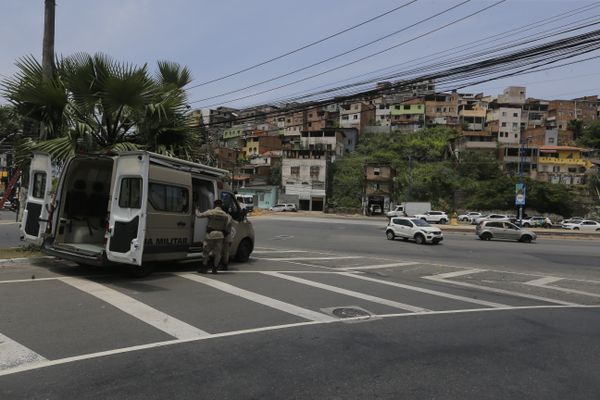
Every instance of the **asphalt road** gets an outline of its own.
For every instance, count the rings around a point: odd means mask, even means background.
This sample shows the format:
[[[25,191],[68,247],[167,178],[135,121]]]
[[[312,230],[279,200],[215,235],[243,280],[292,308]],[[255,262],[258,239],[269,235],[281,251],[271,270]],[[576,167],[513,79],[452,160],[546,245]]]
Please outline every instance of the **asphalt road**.
[[[11,247],[15,247],[20,245],[24,243],[20,239],[20,235],[18,225],[15,221],[16,214],[13,212],[5,210],[0,210],[0,248]]]
[[[508,242],[481,242],[469,236],[452,235],[439,247],[386,240],[378,223],[256,218],[257,248],[250,262],[232,265],[231,271],[217,275],[198,275],[191,264],[165,265],[153,276],[137,280],[124,277],[119,269],[80,268],[64,262],[45,259],[28,264],[0,265],[0,399],[153,399],[172,398],[241,399],[316,398],[339,399],[599,399],[600,335],[600,276],[595,242],[542,239],[534,245]]]

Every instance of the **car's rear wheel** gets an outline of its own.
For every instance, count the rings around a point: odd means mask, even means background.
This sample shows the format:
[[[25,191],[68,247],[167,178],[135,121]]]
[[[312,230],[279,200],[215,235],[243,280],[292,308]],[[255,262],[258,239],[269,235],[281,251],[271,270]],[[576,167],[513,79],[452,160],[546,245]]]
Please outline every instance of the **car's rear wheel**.
[[[488,232],[485,232],[481,234],[480,237],[481,240],[484,240],[488,241],[492,239],[492,235]]]
[[[577,227],[576,227],[574,228],[573,229],[573,230],[578,231],[581,229]]]
[[[424,244],[425,242],[425,237],[421,234],[416,234],[414,238],[415,238],[415,242],[418,244]]]
[[[446,219],[442,218],[440,221],[441,224],[445,224],[449,221]]]
[[[531,243],[532,239],[533,238],[529,235],[523,235],[521,239],[522,242],[527,243]]]
[[[388,240],[393,240],[395,239],[395,235],[393,231],[392,230],[388,230],[386,233],[386,236]]]

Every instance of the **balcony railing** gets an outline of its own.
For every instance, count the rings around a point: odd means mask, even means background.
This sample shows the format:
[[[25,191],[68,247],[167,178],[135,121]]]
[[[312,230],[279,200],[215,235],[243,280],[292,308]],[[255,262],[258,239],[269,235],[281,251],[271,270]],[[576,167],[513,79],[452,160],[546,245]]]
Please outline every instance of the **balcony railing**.
[[[590,169],[593,165],[590,161],[583,159],[569,159],[565,158],[547,157],[539,157],[538,162],[540,164],[550,164],[569,165],[573,165],[582,166]]]

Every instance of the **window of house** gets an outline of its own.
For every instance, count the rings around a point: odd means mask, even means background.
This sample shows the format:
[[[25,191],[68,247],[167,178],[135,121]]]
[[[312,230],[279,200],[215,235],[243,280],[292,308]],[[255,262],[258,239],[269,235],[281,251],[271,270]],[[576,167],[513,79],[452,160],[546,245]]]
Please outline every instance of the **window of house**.
[[[506,122],[502,122],[501,125],[502,127],[506,127],[507,125],[507,123]]]
[[[552,168],[552,172],[560,172],[560,166],[553,166]]]
[[[354,116],[353,114],[353,119],[356,120],[358,119],[358,115],[356,113]]]
[[[513,113],[513,117],[518,117],[518,113]]]
[[[150,182],[149,188],[149,200],[155,210],[160,211],[183,213],[188,211],[188,200],[189,194],[187,188]]]
[[[300,169],[300,167],[298,166],[293,167],[295,166],[291,167],[290,168],[290,174],[293,175],[297,175],[295,176],[299,175]]]
[[[380,119],[383,120],[385,119],[385,116],[384,115],[380,115]]]
[[[372,186],[373,190],[377,191],[380,190],[380,185],[379,183],[376,183],[372,184]]]
[[[410,105],[404,105],[404,110],[410,110],[411,106],[410,108]]]
[[[506,112],[502,112],[502,116],[506,116],[508,114]]]
[[[551,137],[552,138],[548,138],[548,143],[552,144],[555,143],[555,138]]]
[[[393,109],[400,110],[400,106],[398,105],[397,105],[393,107],[395,108]]]
[[[373,173],[375,176],[379,176],[380,174],[380,168],[375,168],[373,169]]]
[[[513,122],[512,124],[512,128],[514,129],[518,129],[518,125],[520,124],[516,123]]]
[[[308,116],[310,118],[312,118],[312,113],[309,113]]]
[[[342,118],[342,120],[348,120],[349,118],[349,116],[347,115],[343,115]]]
[[[568,170],[569,173],[575,173],[577,172],[577,168],[575,167],[569,167]]]
[[[320,167],[318,166],[311,166],[310,169],[310,175],[311,179],[318,179],[320,170]]]

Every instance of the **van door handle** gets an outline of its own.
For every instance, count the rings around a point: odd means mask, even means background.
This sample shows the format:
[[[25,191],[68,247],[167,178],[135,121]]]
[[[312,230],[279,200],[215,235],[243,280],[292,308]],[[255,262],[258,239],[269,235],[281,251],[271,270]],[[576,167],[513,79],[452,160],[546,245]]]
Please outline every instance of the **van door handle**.
[[[179,221],[177,224],[177,226],[183,227],[186,226],[186,223],[182,221]]]

